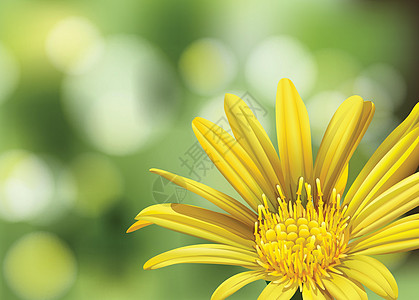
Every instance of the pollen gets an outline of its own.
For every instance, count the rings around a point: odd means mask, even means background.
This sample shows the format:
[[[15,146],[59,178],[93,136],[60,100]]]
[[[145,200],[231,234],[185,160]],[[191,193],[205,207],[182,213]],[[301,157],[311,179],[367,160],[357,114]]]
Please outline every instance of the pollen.
[[[277,188],[279,197],[277,199],[278,207],[276,212],[269,211],[266,195],[262,195],[264,205],[258,205],[258,220],[255,224],[254,232],[257,252],[259,256],[258,264],[262,266],[270,276],[277,277],[274,281],[278,283],[288,279],[291,284],[297,284],[301,287],[303,283],[309,283],[315,290],[316,284],[324,289],[320,278],[329,277],[329,271],[339,272],[334,267],[340,264],[340,260],[346,256],[345,252],[348,241],[348,223],[349,217],[343,217],[347,207],[340,207],[341,197],[334,188],[328,199],[324,200],[320,180],[316,179],[316,201],[313,202],[311,184],[304,183],[304,179],[300,178],[295,199],[286,199],[279,184]]]

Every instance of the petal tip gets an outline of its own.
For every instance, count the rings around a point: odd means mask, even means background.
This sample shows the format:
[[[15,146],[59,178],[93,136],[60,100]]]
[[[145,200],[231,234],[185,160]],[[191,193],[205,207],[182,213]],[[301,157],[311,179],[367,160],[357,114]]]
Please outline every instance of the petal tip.
[[[126,231],[126,233],[130,233],[136,231],[136,229],[132,227],[134,227],[134,225],[130,226]]]
[[[283,78],[279,80],[277,87],[277,93],[278,91],[291,90],[296,90],[296,88],[292,81],[288,78]]]
[[[226,101],[227,101],[232,98],[237,98],[239,97],[235,95],[230,93],[226,93],[224,99]]]
[[[360,104],[364,103],[364,101],[362,97],[358,95],[354,95],[350,96],[347,100],[350,101],[355,101],[360,103]]]
[[[192,126],[199,126],[199,125],[204,123],[204,121],[206,121],[204,118],[200,117],[195,117],[192,121]]]
[[[136,222],[127,229],[126,233],[130,233],[142,228],[150,225],[154,223],[152,223],[147,221],[140,220]]]
[[[152,268],[152,263],[151,265],[150,260],[149,260],[145,262],[143,266],[143,269],[146,270],[151,270]]]
[[[288,78],[284,78],[280,79],[280,80],[278,84],[293,84],[293,82]]]

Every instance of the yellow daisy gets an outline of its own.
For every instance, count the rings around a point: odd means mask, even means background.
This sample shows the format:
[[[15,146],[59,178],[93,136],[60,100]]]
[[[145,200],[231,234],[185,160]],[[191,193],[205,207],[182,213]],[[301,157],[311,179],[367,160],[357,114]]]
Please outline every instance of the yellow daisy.
[[[328,125],[313,167],[312,146],[308,114],[301,98],[290,80],[282,79],[278,85],[276,100],[276,122],[279,156],[269,138],[249,108],[239,97],[229,94],[225,95],[225,111],[235,138],[218,126],[203,118],[194,118],[193,129],[199,142],[218,169],[245,201],[246,205],[221,192],[196,181],[157,169],[151,171],[206,199],[226,212],[221,213],[186,204],[160,204],[147,207],[138,214],[135,222],[126,232],[131,232],[151,224],[205,239],[214,243],[193,245],[172,250],[153,257],[145,263],[144,270],[155,269],[179,263],[204,263],[242,266],[250,270],[233,276],[222,283],[212,295],[212,299],[224,299],[245,285],[260,279],[270,281],[258,299],[290,299],[299,287],[304,299],[367,299],[364,286],[386,299],[398,299],[398,290],[396,282],[389,270],[371,255],[408,251],[419,248],[419,214],[401,217],[419,204],[419,173],[415,173],[419,163],[419,104],[415,107],[408,117],[393,131],[372,156],[342,199],[348,175],[348,163],[371,121],[374,113],[374,104],[357,96],[350,97],[341,104]]]

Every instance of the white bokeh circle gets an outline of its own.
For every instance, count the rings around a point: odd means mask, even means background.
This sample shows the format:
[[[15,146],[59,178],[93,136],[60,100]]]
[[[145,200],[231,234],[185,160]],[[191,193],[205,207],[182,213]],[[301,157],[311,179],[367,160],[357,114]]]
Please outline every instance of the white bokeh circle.
[[[33,220],[40,216],[48,207],[51,203],[55,188],[54,178],[51,170],[44,160],[28,152],[21,150],[15,150],[4,153],[0,157],[0,216],[4,219],[10,221],[28,221]]]
[[[85,73],[67,77],[64,82],[62,98],[65,112],[73,125],[88,141],[98,149],[108,154],[115,155],[125,155],[130,154],[151,143],[158,134],[167,129],[174,111],[179,94],[173,70],[166,58],[157,48],[141,38],[123,35],[110,37],[105,40],[103,54],[93,66]]]
[[[293,37],[287,36],[273,36],[261,42],[251,53],[246,64],[245,74],[247,80],[253,89],[266,99],[270,101],[275,98],[277,85],[280,79],[285,78],[292,80],[300,94],[303,97],[309,94],[315,84],[317,71],[317,66],[312,54],[303,44]]]
[[[47,56],[52,64],[58,69],[66,73],[73,74],[77,74],[82,73],[95,63],[103,50],[103,42],[99,32],[95,25],[86,18],[73,16],[75,17],[69,17],[58,22],[50,31],[47,37],[45,47]]]

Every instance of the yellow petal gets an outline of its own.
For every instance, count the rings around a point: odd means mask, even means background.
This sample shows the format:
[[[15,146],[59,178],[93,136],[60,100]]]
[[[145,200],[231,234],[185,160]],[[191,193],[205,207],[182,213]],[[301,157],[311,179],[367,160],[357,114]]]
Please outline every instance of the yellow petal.
[[[340,178],[344,179],[344,173],[351,157],[363,136],[371,121],[375,110],[373,103],[369,102],[364,102],[360,96],[352,96],[343,102],[339,107],[329,124],[321,143],[317,156],[314,169],[314,174],[315,178],[319,178],[323,186],[323,192],[325,195],[325,199],[328,199],[332,191],[337,185]],[[342,181],[338,184],[342,185]],[[341,185],[338,189],[342,189]]]
[[[419,163],[419,126],[417,126],[409,133],[404,137],[387,153],[366,178],[364,182],[354,196],[348,206],[347,215],[355,216],[376,197],[395,184],[411,174],[415,171]]]
[[[349,164],[347,164],[339,178],[337,182],[335,187],[337,191],[338,194],[343,195],[345,190],[349,174]]]
[[[302,293],[303,297],[304,300],[326,300],[331,298],[329,297],[322,293],[324,292],[318,288],[313,289],[310,285],[311,284],[303,284],[303,289]]]
[[[400,145],[400,141],[415,129],[419,123],[419,104],[417,104],[409,115],[386,139],[375,152],[362,170],[352,185],[344,199],[344,205],[351,203],[350,207],[348,210],[348,215],[353,215],[367,193],[371,191],[379,178],[383,177],[388,169],[392,166],[397,159],[397,155],[403,153],[402,145],[406,150],[410,144],[407,144]],[[402,179],[412,174],[415,170],[413,159],[410,164],[410,167],[406,164],[399,172],[398,176],[388,182],[393,184]],[[396,154],[389,157],[389,152]],[[381,189],[381,193],[385,190]]]
[[[247,251],[233,246],[214,244],[201,244],[199,245],[195,245],[183,247],[171,250],[158,255],[150,259],[145,263],[143,268],[146,270],[156,269],[176,264],[185,263],[198,263],[213,264],[236,265],[251,269],[262,269],[256,262],[258,258],[257,254],[251,251]]]
[[[348,245],[350,249],[348,253],[368,255],[374,255],[408,251],[419,248],[419,213],[411,216],[403,218],[385,227],[384,228],[365,237],[352,242]]]
[[[275,195],[276,192],[276,185],[284,186],[284,181],[280,166],[279,158],[273,145],[265,131],[251,110],[246,104],[246,103],[237,96],[230,94],[226,94],[224,108],[231,128],[236,139],[252,159],[262,174],[267,180]]]
[[[272,282],[267,285],[259,296],[257,300],[270,300],[274,299],[279,300],[288,300],[292,298],[292,297],[295,293],[297,289],[298,285],[294,284],[293,283],[290,287],[288,281],[283,282],[285,283],[278,283],[280,284],[274,283]]]
[[[419,205],[419,173],[416,173],[401,181],[377,197],[369,204],[357,215],[352,219],[350,224],[351,236],[353,238],[367,234],[389,223]]]
[[[271,189],[254,163],[238,142],[228,133],[223,129],[210,121],[200,118],[195,118],[192,127],[199,142],[205,151],[218,169],[248,204],[256,211],[259,204],[263,204],[261,195],[265,193],[271,201],[277,198],[271,193]],[[276,200],[269,204],[271,209],[277,207]]]
[[[415,238],[417,239],[412,239],[383,244],[374,246],[369,249],[357,249],[352,252],[358,254],[371,255],[388,254],[392,253],[405,252],[417,249],[419,248],[419,238]]]
[[[142,221],[144,220],[139,220],[129,227],[129,228],[126,232],[126,233],[130,233],[137,230],[142,228],[153,224],[152,222]]]
[[[284,176],[285,182],[284,188],[288,195],[295,195],[298,181],[301,176],[308,180],[312,179],[312,170],[313,166],[312,155],[311,135],[308,114],[306,108],[295,87],[289,79],[281,79],[278,85],[276,99],[276,121],[278,144],[279,154],[281,161],[282,172]]]
[[[356,256],[351,256],[344,260],[342,262],[337,268],[349,278],[353,278],[380,296],[386,299],[397,299],[398,293],[397,283],[389,270],[379,261],[371,257],[360,255],[354,255]]]
[[[158,204],[146,208],[137,215],[136,219],[150,222],[169,229],[215,242],[246,249],[253,248],[254,244],[253,237],[253,233],[248,226],[225,214],[214,212],[206,209],[184,204]]]
[[[206,199],[230,214],[237,219],[253,228],[254,224],[257,219],[256,214],[239,202],[231,197],[221,192],[203,184],[187,178],[165,171],[157,169],[150,169],[151,172],[157,174],[182,187]]]
[[[266,276],[266,272],[254,271],[246,271],[248,272],[243,272],[235,275],[231,277],[226,280],[216,289],[211,298],[211,300],[221,300],[227,298],[241,288],[248,284],[257,280],[262,279]]]
[[[367,300],[368,298],[366,293],[363,287],[358,283],[353,282],[349,279],[337,274],[330,274],[332,277],[323,279],[323,283],[327,291],[335,298],[341,300],[351,300],[356,299]]]

